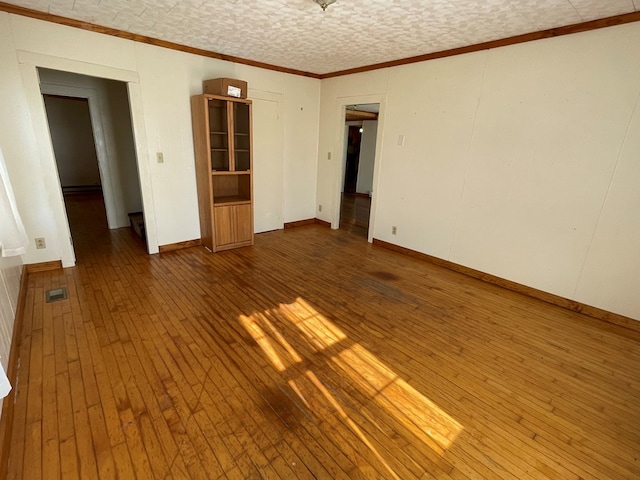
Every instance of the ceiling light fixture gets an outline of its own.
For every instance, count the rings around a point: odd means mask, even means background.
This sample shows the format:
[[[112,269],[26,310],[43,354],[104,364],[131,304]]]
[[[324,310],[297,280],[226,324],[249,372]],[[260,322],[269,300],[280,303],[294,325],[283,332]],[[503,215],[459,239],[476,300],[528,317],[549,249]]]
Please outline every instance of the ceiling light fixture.
[[[327,7],[335,2],[337,0],[314,0],[314,2],[321,6],[321,7],[325,12]]]

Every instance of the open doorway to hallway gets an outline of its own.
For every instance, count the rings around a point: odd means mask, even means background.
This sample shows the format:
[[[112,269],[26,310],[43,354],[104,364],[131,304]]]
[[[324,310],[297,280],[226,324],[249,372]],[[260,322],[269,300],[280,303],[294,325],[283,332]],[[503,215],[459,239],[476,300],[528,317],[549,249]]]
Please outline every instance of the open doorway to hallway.
[[[340,216],[339,228],[347,230],[357,235],[367,238],[368,234],[371,205],[371,200],[373,193],[373,178],[379,108],[379,104],[356,104],[347,106],[345,112],[345,148],[343,154],[343,167]]]
[[[81,261],[84,249],[101,242],[109,241],[111,229],[130,227],[139,236],[141,249],[146,245],[141,192],[127,87],[127,83],[48,69],[39,68],[40,84],[63,197],[76,258]]]

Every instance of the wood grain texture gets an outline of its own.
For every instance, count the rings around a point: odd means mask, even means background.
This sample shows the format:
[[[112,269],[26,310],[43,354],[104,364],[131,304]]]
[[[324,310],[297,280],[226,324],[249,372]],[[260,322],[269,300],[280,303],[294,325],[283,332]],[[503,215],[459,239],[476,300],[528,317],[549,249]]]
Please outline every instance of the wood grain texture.
[[[576,313],[366,242],[360,237],[314,225],[259,234],[254,246],[210,255],[203,249],[185,249],[149,256],[129,228],[110,232],[104,227],[85,228],[89,239],[73,237],[79,264],[74,268],[29,274],[20,340],[14,347],[20,351],[19,382],[12,433],[8,478],[122,478],[481,479],[633,479],[639,476],[640,420],[640,333]],[[69,299],[44,305],[43,290],[66,285]]]
[[[43,262],[31,264],[27,264],[24,266],[27,273],[34,273],[55,270],[62,269],[62,263],[59,259],[55,261]]]
[[[331,223],[317,218],[315,218],[315,223],[318,225],[325,227],[331,228]]]
[[[177,250],[199,246],[202,244],[201,239],[194,239],[192,240],[186,241],[169,244],[161,245],[159,247],[159,253],[165,253]]]
[[[253,244],[253,187],[252,104],[251,100],[205,94],[191,97],[193,132],[200,226],[201,230],[201,242],[209,251],[216,252]],[[222,133],[227,140],[224,152],[228,156],[227,163],[218,167],[222,172],[214,168],[215,160],[212,156],[211,137]],[[241,161],[236,166],[237,154],[241,151],[248,154],[248,162],[243,166]],[[237,136],[245,140],[243,148],[236,148]],[[236,167],[245,169],[236,171]]]
[[[331,224],[329,222],[316,218],[306,219],[292,222],[288,222],[284,224],[284,229],[288,229],[311,225],[319,225],[330,228]]]
[[[212,169],[210,155],[211,142],[209,132],[209,125],[207,112],[208,102],[206,98],[202,96],[191,96],[192,132],[193,137],[199,216],[199,220],[201,236],[201,243],[211,249],[214,242],[214,227],[212,207],[213,203],[212,178],[211,173]]]
[[[341,197],[340,216],[340,229],[363,237],[368,238],[369,223],[371,204],[371,199],[368,194],[364,194],[355,192],[357,193],[342,193]]]
[[[378,120],[378,113],[376,112],[363,111],[359,110],[347,109],[345,113],[345,121],[349,122],[350,121],[373,120]]]
[[[578,313],[582,313],[591,317],[618,325],[640,332],[640,321],[579,302],[550,293],[493,275],[410,249],[374,238],[373,244],[420,259],[451,270],[510,290]]]
[[[316,219],[312,218],[311,219],[307,219],[284,223],[284,229],[296,228],[298,227],[311,225],[316,223]]]

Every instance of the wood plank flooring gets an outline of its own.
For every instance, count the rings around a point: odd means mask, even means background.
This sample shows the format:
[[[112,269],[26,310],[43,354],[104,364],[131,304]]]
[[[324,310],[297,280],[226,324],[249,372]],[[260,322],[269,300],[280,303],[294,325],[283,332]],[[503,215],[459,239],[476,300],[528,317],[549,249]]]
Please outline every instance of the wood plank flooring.
[[[367,238],[368,234],[371,201],[370,197],[357,194],[342,193],[341,200],[340,223],[340,229],[353,234]]]
[[[23,333],[18,346],[20,357],[9,469],[9,479],[205,479],[312,478],[467,479],[640,479],[640,334],[554,307],[369,244],[358,236],[313,225],[258,235],[255,246],[210,255],[201,246],[148,257],[139,238],[127,229],[110,232],[80,211],[68,215],[83,224],[82,232],[72,226],[78,261],[77,267],[29,275]],[[70,298],[45,305],[44,291],[67,286]]]

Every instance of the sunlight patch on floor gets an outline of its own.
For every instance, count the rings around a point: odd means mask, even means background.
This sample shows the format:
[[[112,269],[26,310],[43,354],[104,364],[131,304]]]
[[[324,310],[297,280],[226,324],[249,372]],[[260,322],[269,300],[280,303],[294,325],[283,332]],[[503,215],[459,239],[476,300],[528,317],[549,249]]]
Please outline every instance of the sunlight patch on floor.
[[[240,321],[276,369],[286,375],[288,385],[309,411],[316,413],[327,410],[326,401],[349,428],[397,479],[395,472],[363,430],[342,405],[346,399],[349,405],[357,405],[357,396],[364,395],[374,401],[366,406],[368,413],[377,414],[381,422],[394,431],[404,432],[405,442],[418,440],[440,455],[450,448],[464,427],[430,400],[419,392],[368,349],[358,343],[351,341],[343,331],[300,297],[295,302],[280,305],[274,309],[248,316],[239,316]],[[316,364],[315,370],[322,370],[323,378],[331,379],[331,389],[310,369],[306,368],[305,361]],[[366,419],[368,415],[363,413],[357,418]],[[302,364],[304,369],[290,367]],[[325,355],[320,357],[314,356],[321,352]],[[369,424],[369,435],[373,427]],[[313,355],[313,362],[308,358]]]
[[[449,448],[462,429],[462,426],[443,411],[434,403],[421,394],[405,381],[390,370],[365,348],[358,344],[354,344],[333,357],[334,362],[340,366],[346,374],[409,430],[433,450],[440,454]]]
[[[259,324],[258,320],[261,315],[257,314],[249,317],[242,315],[239,317],[240,321],[246,330],[253,338],[262,349],[266,356],[279,371],[283,372],[286,368],[274,345]]]
[[[281,304],[279,308],[280,312],[284,313],[287,319],[296,325],[319,350],[323,350],[328,347],[347,338],[345,334],[331,322],[317,312],[303,300],[299,298],[294,303],[288,304]]]
[[[391,474],[394,478],[399,479],[399,478],[393,469],[366,436],[359,427],[349,416],[344,410],[340,404],[335,398],[327,389],[325,385],[316,377],[314,373],[308,370],[305,374],[313,383],[324,396],[343,419],[349,426],[352,430],[384,466]]]

